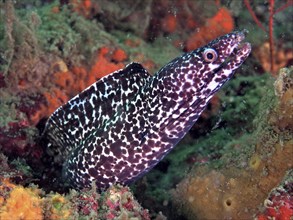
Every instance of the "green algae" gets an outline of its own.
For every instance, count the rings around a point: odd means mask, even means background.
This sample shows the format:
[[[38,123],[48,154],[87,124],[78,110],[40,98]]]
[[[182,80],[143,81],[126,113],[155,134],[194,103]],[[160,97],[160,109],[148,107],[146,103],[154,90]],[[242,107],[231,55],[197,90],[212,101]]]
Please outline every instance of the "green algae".
[[[9,122],[16,122],[18,121],[17,116],[17,112],[16,105],[19,101],[19,98],[15,96],[13,96],[5,91],[4,92],[1,88],[0,90],[0,98],[1,96],[0,105],[0,127],[5,127],[7,126]]]
[[[126,51],[127,51],[130,56],[129,59],[133,62],[137,62],[137,55],[142,54],[146,59],[151,58],[152,61],[154,61],[155,65],[154,69],[148,70],[151,74],[155,74],[155,72],[159,70],[159,68],[163,66],[174,58],[179,56],[182,52],[177,48],[172,45],[172,43],[165,39],[167,38],[160,37],[156,38],[156,40],[150,43],[143,40],[135,35],[131,33],[127,33],[119,31],[114,31],[111,33],[116,40],[115,41],[116,44]],[[131,40],[135,42],[140,42],[134,48],[125,44],[126,40]]]
[[[219,95],[222,105],[222,109],[220,114],[221,120],[225,122],[226,127],[230,130],[227,131],[233,135],[238,133],[250,131],[253,127],[253,119],[257,114],[260,108],[258,104],[261,98],[269,95],[268,92],[272,93],[272,90],[267,90],[265,86],[269,83],[272,83],[269,74],[262,74],[264,75],[246,76],[238,76],[228,82],[219,93]]]
[[[57,4],[51,4],[44,7],[38,8],[37,12],[42,22],[36,30],[36,34],[44,50],[48,52],[64,58],[65,60],[69,60],[73,63],[78,64],[83,61],[88,62],[92,54],[102,45],[110,42],[109,36],[106,38],[104,37],[105,33],[102,26],[93,21],[86,20],[85,18],[71,11],[65,6],[62,7]],[[60,12],[53,12],[53,7],[61,7]]]
[[[155,65],[154,69],[149,70],[152,72],[179,55],[180,51],[172,45],[171,40],[169,41],[162,37],[158,38],[152,43],[144,42],[142,39],[131,33],[125,34],[126,33],[115,29],[110,33],[106,32],[103,25],[95,20],[89,20],[71,11],[67,5],[62,6],[56,1],[52,3],[43,5],[40,8],[36,2],[32,1],[29,8],[22,9],[20,4],[15,5],[16,9],[12,8],[9,13],[11,17],[11,23],[5,22],[0,24],[0,40],[1,54],[2,62],[6,65],[1,65],[1,70],[12,73],[16,71],[23,60],[27,60],[27,65],[33,65],[27,69],[32,69],[42,57],[49,57],[61,58],[69,65],[77,66],[83,64],[89,65],[92,61],[94,53],[103,46],[113,46],[113,44],[125,50],[130,55],[129,60],[136,61],[136,57],[138,53],[143,55],[145,59],[154,61]],[[130,47],[125,44],[126,39],[137,40],[141,42],[138,47]],[[1,13],[1,17],[5,18],[5,13]],[[55,12],[53,8],[60,8]],[[12,62],[15,65],[11,66]],[[7,32],[8,27],[10,31]]]
[[[110,45],[115,41],[114,37],[105,31],[103,25],[93,20],[88,20],[82,16],[75,13],[70,10],[67,5],[62,6],[56,1],[50,4],[45,4],[41,7],[36,7],[34,2],[31,4],[31,8],[18,8],[14,9],[13,4],[2,3],[3,6],[9,5],[11,11],[1,12],[1,19],[4,19],[7,13],[11,18],[0,24],[0,33],[1,63],[5,64],[0,66],[2,71],[9,72],[14,72],[14,68],[10,66],[13,62],[15,67],[18,62],[22,62],[26,59],[28,64],[33,63],[42,56],[51,56],[64,59],[68,63],[76,66],[83,63],[90,64],[93,55],[101,46]],[[54,7],[61,10],[54,11]]]
[[[33,173],[31,168],[23,158],[17,158],[12,161],[11,162],[10,164],[14,166],[16,170],[20,171],[23,175],[28,176],[32,176],[32,172]]]

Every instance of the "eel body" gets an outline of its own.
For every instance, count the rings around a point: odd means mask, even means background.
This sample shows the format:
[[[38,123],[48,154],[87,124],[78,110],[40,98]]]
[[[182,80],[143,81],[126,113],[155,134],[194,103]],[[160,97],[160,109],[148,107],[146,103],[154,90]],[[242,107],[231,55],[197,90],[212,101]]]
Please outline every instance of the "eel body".
[[[176,58],[160,69],[153,77],[139,63],[132,63],[122,69],[102,78],[93,84],[59,108],[48,118],[43,135],[49,142],[47,149],[50,154],[54,156],[54,163],[63,165],[63,178],[76,188],[89,187],[94,181],[99,189],[104,189],[113,184],[129,184],[143,175],[158,163],[185,135],[197,120],[211,98],[232,76],[234,72],[244,61],[250,53],[251,47],[249,43],[241,43],[245,37],[244,31],[236,31],[214,40],[205,46]]]

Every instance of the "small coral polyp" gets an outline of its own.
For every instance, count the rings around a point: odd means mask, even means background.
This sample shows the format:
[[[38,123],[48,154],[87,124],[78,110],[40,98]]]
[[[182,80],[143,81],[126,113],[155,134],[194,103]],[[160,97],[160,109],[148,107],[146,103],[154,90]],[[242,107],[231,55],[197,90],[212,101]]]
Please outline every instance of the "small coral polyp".
[[[249,164],[250,168],[254,170],[258,169],[259,165],[260,167],[261,160],[260,156],[258,154],[254,154],[251,158],[249,162]]]

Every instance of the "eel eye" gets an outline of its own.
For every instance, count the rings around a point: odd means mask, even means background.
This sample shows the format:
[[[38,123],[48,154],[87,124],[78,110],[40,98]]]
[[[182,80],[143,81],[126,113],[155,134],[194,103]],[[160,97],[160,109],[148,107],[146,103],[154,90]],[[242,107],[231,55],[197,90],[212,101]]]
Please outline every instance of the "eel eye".
[[[214,49],[210,48],[208,48],[204,50],[203,53],[203,57],[205,61],[210,63],[214,62],[217,58],[218,57],[217,53]]]

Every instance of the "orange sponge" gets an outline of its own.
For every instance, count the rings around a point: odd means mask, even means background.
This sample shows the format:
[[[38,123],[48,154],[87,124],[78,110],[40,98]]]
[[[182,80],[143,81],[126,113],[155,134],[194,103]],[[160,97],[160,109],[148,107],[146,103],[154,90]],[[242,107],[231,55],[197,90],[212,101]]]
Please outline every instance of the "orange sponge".
[[[19,187],[15,187],[11,192],[10,195],[6,201],[6,203],[2,201],[2,206],[0,210],[0,219],[6,219],[25,220],[29,220],[33,219],[36,220],[43,219],[43,217],[41,205],[41,199],[38,194],[38,192],[32,189],[25,188],[18,186]]]

